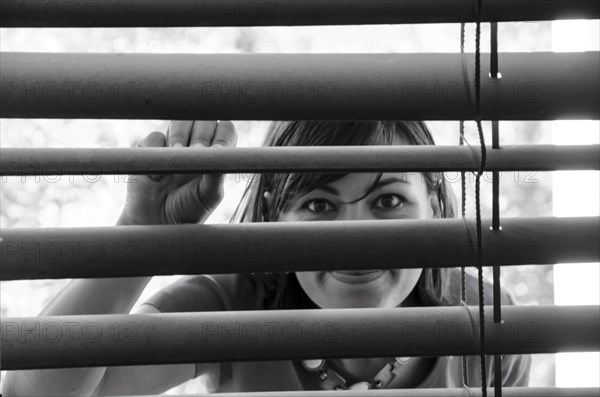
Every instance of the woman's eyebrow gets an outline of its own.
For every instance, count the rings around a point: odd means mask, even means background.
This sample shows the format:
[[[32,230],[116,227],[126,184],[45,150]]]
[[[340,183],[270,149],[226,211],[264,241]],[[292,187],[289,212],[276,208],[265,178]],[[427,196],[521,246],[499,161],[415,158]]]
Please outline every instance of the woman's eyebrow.
[[[394,177],[389,177],[391,178],[381,179],[373,190],[374,191],[384,186],[394,183],[398,182],[408,184],[412,184],[406,179]],[[322,190],[332,194],[339,195],[339,192],[334,188],[327,185],[323,185],[316,188],[315,190]],[[366,194],[368,190],[363,193]]]

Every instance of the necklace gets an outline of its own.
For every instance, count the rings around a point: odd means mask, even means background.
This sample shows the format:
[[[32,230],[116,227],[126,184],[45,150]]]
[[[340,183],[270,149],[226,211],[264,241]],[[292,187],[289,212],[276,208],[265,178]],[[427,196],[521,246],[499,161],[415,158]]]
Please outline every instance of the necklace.
[[[346,379],[328,365],[325,359],[302,360],[301,362],[304,368],[311,372],[317,372],[321,381],[322,388],[328,390],[357,390],[380,389],[386,388],[397,375],[399,368],[407,364],[411,359],[411,357],[396,357],[384,366],[375,376],[371,382],[364,381],[348,386]]]

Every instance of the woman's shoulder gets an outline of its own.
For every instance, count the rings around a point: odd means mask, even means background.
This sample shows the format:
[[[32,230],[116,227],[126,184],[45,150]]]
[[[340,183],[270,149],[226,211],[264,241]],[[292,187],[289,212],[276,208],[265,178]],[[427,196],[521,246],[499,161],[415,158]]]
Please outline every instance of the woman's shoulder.
[[[156,293],[143,303],[156,307],[161,312],[223,311],[234,310],[264,310],[264,297],[267,289],[262,279],[253,274],[218,274],[216,275],[202,275],[184,276]]]
[[[465,281],[466,303],[469,305],[479,305],[479,288],[478,275],[471,269],[466,269],[465,274]],[[451,268],[449,271],[448,297],[449,296],[451,305],[460,305],[461,299],[461,268]],[[484,305],[493,305],[493,285],[492,280],[484,276],[483,279]],[[516,305],[517,302],[511,290],[501,285],[501,305]]]

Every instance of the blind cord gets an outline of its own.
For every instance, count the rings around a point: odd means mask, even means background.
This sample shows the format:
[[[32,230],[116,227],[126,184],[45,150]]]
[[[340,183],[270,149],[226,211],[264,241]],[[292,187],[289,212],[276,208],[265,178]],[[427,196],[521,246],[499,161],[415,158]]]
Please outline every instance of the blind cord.
[[[481,97],[480,93],[481,83],[481,65],[480,54],[481,18],[482,0],[477,1],[476,15],[475,70],[475,100],[476,108],[475,119],[478,131],[481,151],[480,164],[475,181],[476,226],[477,234],[477,259],[479,294],[479,316],[480,344],[481,379],[482,397],[487,397],[487,381],[485,351],[485,332],[484,309],[483,273],[482,260],[482,237],[481,216],[480,193],[480,180],[486,165],[486,151],[485,142],[481,120]]]
[[[501,268],[496,262],[493,267],[493,320],[495,324],[501,324]],[[490,57],[490,77],[497,80],[502,77],[498,70],[498,23],[493,21],[490,25],[491,30],[490,39],[491,52]],[[501,231],[500,220],[499,198],[500,190],[500,173],[494,170],[492,184],[492,230],[497,231]],[[502,397],[502,356],[497,354],[494,357],[494,392],[495,397]],[[492,120],[492,150],[500,149],[500,141],[499,120]]]

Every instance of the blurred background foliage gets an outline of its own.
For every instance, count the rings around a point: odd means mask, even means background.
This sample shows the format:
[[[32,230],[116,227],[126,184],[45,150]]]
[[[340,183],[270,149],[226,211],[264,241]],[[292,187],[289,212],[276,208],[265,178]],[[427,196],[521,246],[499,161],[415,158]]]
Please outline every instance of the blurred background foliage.
[[[391,52],[459,52],[459,24],[420,25],[297,27],[86,29],[0,29],[2,51],[71,52],[186,53],[294,53],[361,52],[368,53]],[[43,227],[108,226],[115,224],[125,199],[125,176],[10,177],[2,180],[0,194],[0,228]],[[168,120],[40,120],[1,119],[0,142],[3,147],[127,147],[153,130],[165,131]],[[502,216],[552,216],[552,175],[548,173],[515,172],[502,174],[500,204]],[[35,316],[62,287],[67,279],[1,282],[1,316]],[[553,266],[520,266],[502,269],[502,284],[512,289],[521,305],[553,304]],[[499,51],[551,51],[551,31],[549,22],[534,23],[504,23],[499,25]],[[524,144],[551,143],[550,122],[500,122],[501,144]],[[224,223],[228,221],[239,201],[249,175],[230,175],[226,177],[226,197],[207,223]],[[239,135],[238,147],[261,146],[268,122],[234,121]],[[532,386],[554,386],[554,355],[535,355],[530,381]],[[429,122],[437,143],[446,145],[458,143],[458,122]],[[180,276],[154,278],[138,302],[143,302],[148,296]],[[482,189],[482,215],[491,218],[491,183],[484,181]],[[173,389],[167,393],[198,393],[204,390],[200,378]],[[468,217],[474,216],[474,177],[468,173],[467,196]],[[474,122],[467,122],[467,141],[474,146],[479,146]],[[474,26],[467,25],[466,52],[474,52]],[[489,26],[484,24],[482,32],[482,52],[489,52]],[[448,178],[460,199],[460,182],[457,174],[447,174]],[[489,122],[484,124],[487,143],[491,141]],[[500,72],[503,58],[500,54]],[[490,174],[484,179],[491,181]]]

